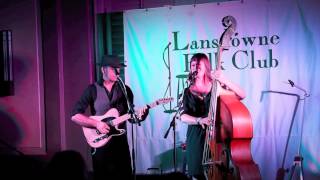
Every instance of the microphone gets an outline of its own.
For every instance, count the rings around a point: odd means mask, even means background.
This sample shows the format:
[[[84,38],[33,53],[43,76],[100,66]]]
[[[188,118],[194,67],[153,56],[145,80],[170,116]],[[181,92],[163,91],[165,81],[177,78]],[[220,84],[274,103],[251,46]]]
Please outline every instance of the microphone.
[[[114,68],[115,73],[117,76],[118,78],[120,74],[120,73],[117,68]]]
[[[196,76],[198,72],[197,71],[193,71],[195,72],[190,73],[187,80],[188,82],[189,80],[190,84],[193,84],[196,78]]]
[[[291,86],[294,87],[294,82],[293,81],[289,79],[288,81]]]

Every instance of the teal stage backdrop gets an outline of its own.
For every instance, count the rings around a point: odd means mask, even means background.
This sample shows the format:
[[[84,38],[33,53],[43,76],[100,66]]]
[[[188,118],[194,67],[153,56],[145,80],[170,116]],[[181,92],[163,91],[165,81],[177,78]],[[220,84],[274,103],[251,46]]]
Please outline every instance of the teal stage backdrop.
[[[146,121],[139,127],[134,127],[137,173],[148,173],[148,168],[156,168],[160,171],[167,172],[173,171],[173,163],[172,159],[174,143],[172,129],[167,139],[163,137],[168,129],[174,113],[165,113],[164,110],[173,109],[177,104],[177,94],[181,93],[186,80],[184,75],[189,72],[188,63],[193,53],[201,52],[205,53],[211,58],[214,68],[214,60],[217,49],[218,40],[224,30],[221,21],[224,16],[231,15],[237,20],[237,33],[232,37],[229,50],[222,53],[222,65],[225,76],[242,87],[246,91],[247,97],[242,101],[250,111],[252,118],[254,130],[254,137],[251,142],[251,150],[254,161],[259,165],[263,179],[275,179],[277,171],[282,167],[288,168],[292,166],[294,158],[298,153],[301,133],[301,154],[304,158],[303,163],[305,175],[308,179],[319,178],[320,170],[320,113],[319,109],[320,93],[320,65],[319,61],[320,47],[320,25],[318,9],[320,5],[319,1],[313,0],[304,1],[292,0],[283,0],[279,1],[271,0],[246,0],[241,2],[210,3],[206,4],[164,7],[151,9],[132,10],[124,12],[125,59],[127,66],[125,73],[126,83],[131,86],[135,96],[135,105],[140,106],[166,96],[171,96],[176,99],[170,104],[152,109]],[[179,171],[183,170],[184,151],[180,148],[185,139],[187,125],[177,121],[176,128],[177,167]],[[131,136],[131,127],[128,127],[128,135]],[[171,82],[168,69],[169,64],[171,71]],[[304,89],[310,96],[304,97]],[[297,96],[303,99],[297,102]],[[294,83],[293,88],[288,80]],[[172,85],[167,89],[169,81]],[[289,137],[287,151],[286,144]]]

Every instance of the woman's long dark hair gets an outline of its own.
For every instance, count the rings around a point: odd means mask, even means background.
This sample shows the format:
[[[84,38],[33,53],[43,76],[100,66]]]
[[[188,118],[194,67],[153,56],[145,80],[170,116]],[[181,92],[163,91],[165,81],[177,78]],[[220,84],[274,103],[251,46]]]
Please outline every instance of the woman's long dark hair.
[[[206,54],[202,53],[197,53],[193,55],[190,61],[190,65],[189,65],[190,67],[189,68],[191,69],[191,63],[194,61],[196,61],[198,66],[199,62],[200,64],[200,61],[203,61],[205,65],[206,69],[205,76],[210,80],[208,81],[212,81],[211,72],[212,69],[211,66],[210,62]],[[188,79],[190,82],[190,84],[193,84],[195,80],[194,75],[195,77],[196,73],[190,71],[188,75]]]

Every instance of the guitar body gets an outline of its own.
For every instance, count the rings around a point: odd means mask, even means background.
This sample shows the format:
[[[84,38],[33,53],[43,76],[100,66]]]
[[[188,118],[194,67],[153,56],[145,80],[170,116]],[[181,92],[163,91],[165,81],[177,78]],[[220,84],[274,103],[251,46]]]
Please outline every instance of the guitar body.
[[[110,139],[114,136],[119,136],[125,133],[125,130],[123,129],[118,129],[118,128],[117,124],[116,126],[110,126],[110,131],[106,134],[104,134],[100,133],[97,129],[91,128],[83,127],[83,132],[88,144],[92,147],[95,148],[101,147],[102,146],[109,142]],[[116,108],[112,108],[103,115],[101,116],[91,116],[89,117],[98,121],[102,121],[108,123],[108,122],[113,120],[118,117],[119,117],[119,113]]]

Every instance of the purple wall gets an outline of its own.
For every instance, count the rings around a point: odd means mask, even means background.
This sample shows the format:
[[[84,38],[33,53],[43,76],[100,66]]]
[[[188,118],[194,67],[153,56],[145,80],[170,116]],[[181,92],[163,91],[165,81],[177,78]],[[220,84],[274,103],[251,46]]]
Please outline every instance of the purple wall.
[[[86,142],[82,132],[82,128],[71,121],[70,117],[72,108],[90,82],[93,82],[94,78],[93,41],[93,25],[92,18],[93,13],[90,4],[91,0],[81,0],[76,3],[72,4],[68,1],[61,1],[61,15],[61,20],[58,20],[58,27],[60,27],[59,34],[58,49],[59,47],[59,69],[64,71],[60,73],[64,78],[60,81],[60,91],[64,92],[60,96],[60,103],[62,106],[60,111],[61,115],[60,118],[63,122],[61,127],[62,135],[66,137],[62,143],[62,149],[74,149],[82,152],[84,156],[90,159],[88,151],[89,151],[89,147]]]
[[[12,146],[16,147],[24,153],[36,155],[43,155],[47,158],[51,157],[55,152],[68,149],[80,151],[89,163],[88,151],[88,147],[83,136],[81,127],[73,123],[70,119],[70,114],[73,106],[89,83],[94,81],[93,29],[92,1],[88,0],[78,0],[76,4],[70,1],[54,0],[11,0],[11,1],[0,1],[0,29],[11,29],[13,36],[13,60],[15,95],[6,97],[0,97],[0,138]]]
[[[13,146],[17,146],[20,150],[28,154],[44,154],[46,145],[45,138],[44,104],[43,85],[43,77],[41,43],[41,38],[40,33],[41,29],[39,20],[38,5],[36,0],[26,0],[22,1],[14,0],[6,3],[2,2],[0,9],[0,29],[8,29],[12,30],[13,67],[14,79],[14,85],[15,89],[14,96],[2,97],[0,99],[0,109],[1,127],[0,125],[1,138],[9,144]]]

